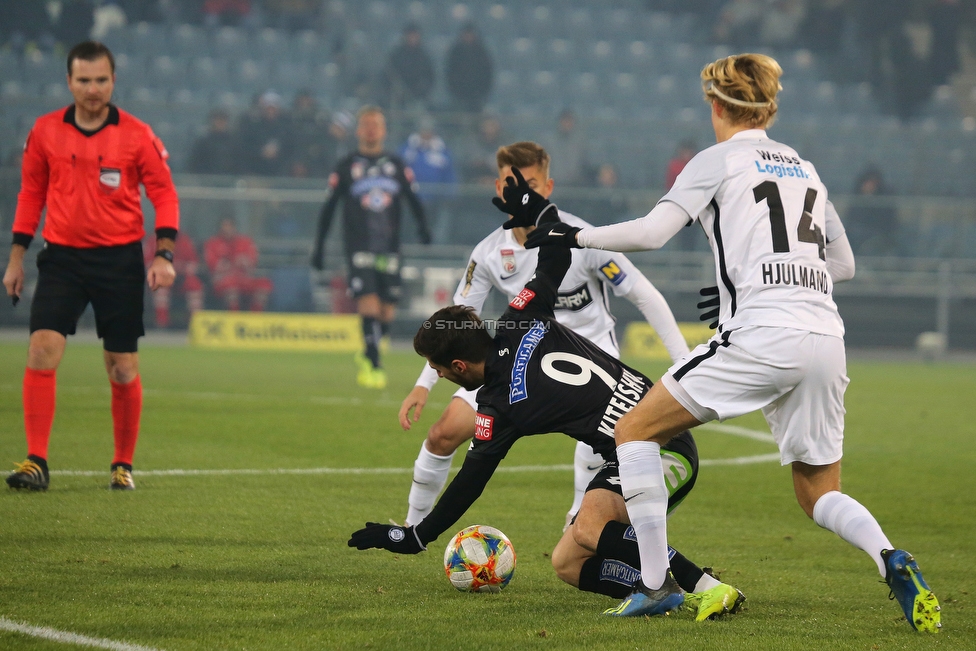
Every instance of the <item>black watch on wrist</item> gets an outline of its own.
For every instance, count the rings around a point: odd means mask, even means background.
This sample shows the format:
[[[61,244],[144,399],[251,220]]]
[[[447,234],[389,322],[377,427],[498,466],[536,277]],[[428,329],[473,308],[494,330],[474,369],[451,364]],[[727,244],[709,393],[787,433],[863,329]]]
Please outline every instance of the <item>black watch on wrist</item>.
[[[164,249],[160,249],[155,252],[155,257],[161,257],[165,259],[172,264],[174,260],[174,255],[172,251]]]

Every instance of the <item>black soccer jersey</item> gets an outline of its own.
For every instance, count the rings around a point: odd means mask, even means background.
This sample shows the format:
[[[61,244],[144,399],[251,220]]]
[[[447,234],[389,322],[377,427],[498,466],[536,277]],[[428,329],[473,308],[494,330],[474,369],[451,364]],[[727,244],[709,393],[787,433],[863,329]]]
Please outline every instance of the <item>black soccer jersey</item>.
[[[650,380],[555,320],[553,312],[562,275],[555,279],[542,255],[549,247],[542,249],[537,275],[513,300],[496,325],[496,334],[485,367],[485,385],[479,390],[476,432],[469,456],[502,460],[515,441],[524,436],[552,432],[561,432],[587,444],[608,460],[615,460],[614,426],[620,417],[634,407],[652,386]]]
[[[412,186],[414,181],[412,172],[398,156],[388,153],[370,156],[355,152],[343,158],[329,178],[331,193],[321,212],[317,240],[318,245],[327,234],[339,202],[343,202],[343,233],[346,252],[350,255],[356,252],[385,253],[399,253],[401,206],[403,199],[409,202],[424,241],[429,241],[429,233],[422,205]]]
[[[556,321],[553,314],[559,286],[571,262],[570,250],[560,247],[541,247],[535,276],[511,302],[507,310],[496,323],[496,333],[485,363],[485,382],[478,394],[478,410],[475,435],[462,467],[432,511],[416,528],[418,536],[425,544],[435,539],[458,520],[480,495],[497,466],[517,440],[525,436],[554,432],[561,432],[586,443],[608,460],[617,459],[613,430],[618,419],[633,408],[652,386],[651,381]]]

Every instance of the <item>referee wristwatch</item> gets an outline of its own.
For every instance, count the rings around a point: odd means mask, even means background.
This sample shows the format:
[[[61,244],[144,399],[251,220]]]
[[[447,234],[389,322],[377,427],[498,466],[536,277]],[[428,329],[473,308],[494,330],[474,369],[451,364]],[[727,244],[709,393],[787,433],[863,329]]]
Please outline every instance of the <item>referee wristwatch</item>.
[[[165,249],[160,249],[155,252],[155,257],[161,257],[163,258],[172,264],[174,260],[174,255],[172,251]]]

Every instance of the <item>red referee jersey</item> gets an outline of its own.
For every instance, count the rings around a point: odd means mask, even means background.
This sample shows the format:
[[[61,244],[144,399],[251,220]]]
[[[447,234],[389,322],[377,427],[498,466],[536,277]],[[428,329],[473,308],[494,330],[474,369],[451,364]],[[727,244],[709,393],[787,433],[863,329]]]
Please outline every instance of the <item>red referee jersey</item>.
[[[35,235],[43,207],[48,206],[43,236],[46,242],[80,248],[88,248],[123,245],[142,240],[145,233],[139,186],[141,182],[156,211],[156,228],[178,229],[179,215],[177,194],[167,162],[168,153],[148,125],[112,105],[106,125],[94,132],[82,132],[74,123],[74,106],[52,112],[37,119],[25,145],[22,167],[22,182],[13,228],[14,234]]]

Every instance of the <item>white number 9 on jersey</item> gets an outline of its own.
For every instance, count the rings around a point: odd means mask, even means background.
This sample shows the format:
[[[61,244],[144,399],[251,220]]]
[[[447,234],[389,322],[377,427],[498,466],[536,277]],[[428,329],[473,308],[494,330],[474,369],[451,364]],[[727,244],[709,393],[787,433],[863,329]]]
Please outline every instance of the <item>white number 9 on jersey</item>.
[[[593,361],[572,353],[560,352],[553,352],[545,355],[541,361],[541,367],[544,373],[552,379],[561,383],[573,386],[583,386],[589,383],[594,373],[612,390],[616,389],[617,382],[608,372]],[[563,362],[575,366],[578,370],[577,374],[559,370],[553,364],[557,362]]]

